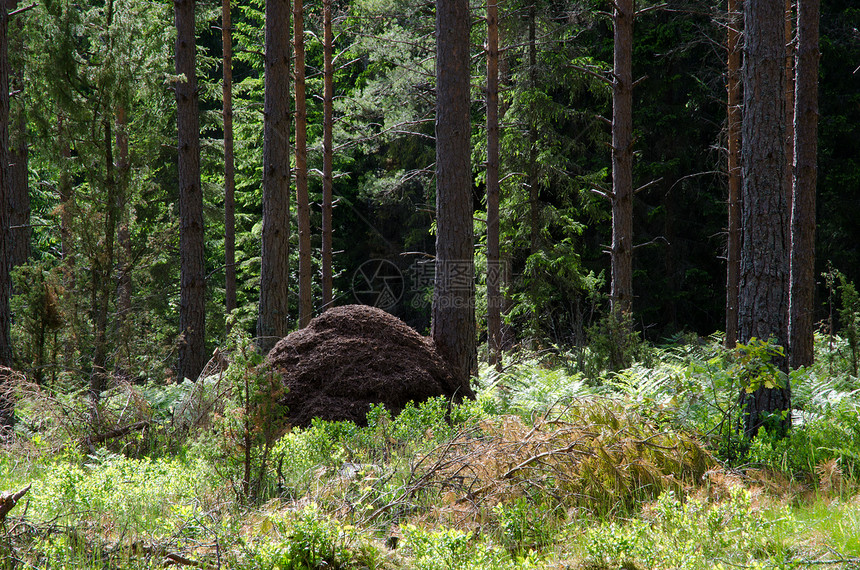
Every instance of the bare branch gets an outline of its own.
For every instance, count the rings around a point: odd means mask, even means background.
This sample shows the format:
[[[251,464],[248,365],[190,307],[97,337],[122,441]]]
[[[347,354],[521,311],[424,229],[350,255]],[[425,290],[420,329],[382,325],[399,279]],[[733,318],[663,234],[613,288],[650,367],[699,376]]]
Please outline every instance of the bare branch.
[[[570,67],[576,70],[581,71],[590,75],[610,85],[613,85],[613,80],[606,76],[598,73],[588,68],[573,64],[572,63]]]
[[[652,186],[662,181],[663,180],[662,176],[661,178],[655,179],[635,189],[633,192],[635,194]]]
[[[27,11],[37,6],[36,2],[25,7],[20,8],[8,13],[8,17],[12,17]]]
[[[633,245],[634,250],[652,245],[654,245],[658,242],[662,242],[669,246],[670,244],[666,238],[662,236],[659,236],[647,242],[642,243]]]
[[[668,3],[664,3],[662,4],[654,5],[640,9],[640,10],[635,11],[634,16],[639,16],[646,13],[668,7]]]
[[[26,487],[16,492],[6,492],[0,493],[0,523],[3,523],[8,513],[27,492],[31,488],[31,484]]]

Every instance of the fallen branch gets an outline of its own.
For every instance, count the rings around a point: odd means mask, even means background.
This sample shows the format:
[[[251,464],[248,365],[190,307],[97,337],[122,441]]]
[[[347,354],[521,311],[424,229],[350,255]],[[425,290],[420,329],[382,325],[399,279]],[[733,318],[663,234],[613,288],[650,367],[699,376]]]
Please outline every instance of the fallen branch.
[[[202,563],[189,559],[177,554],[170,553],[165,556],[163,563],[164,566],[170,566],[174,565],[183,566],[188,566],[202,568],[206,566]]]
[[[152,420],[144,420],[111,430],[102,434],[97,434],[90,436],[88,436],[82,440],[82,443],[88,447],[92,447],[93,444],[100,443],[110,439],[123,436],[133,431],[144,429],[153,423]]]
[[[499,477],[500,480],[506,480],[510,479],[518,472],[528,467],[532,464],[544,458],[561,454],[575,453],[586,456],[591,455],[587,452],[575,449],[584,445],[579,441],[574,441],[567,446],[560,448],[550,450],[531,456],[506,472]],[[458,504],[473,500],[483,494],[497,485],[496,480],[474,491],[471,491],[464,496],[457,500]]]

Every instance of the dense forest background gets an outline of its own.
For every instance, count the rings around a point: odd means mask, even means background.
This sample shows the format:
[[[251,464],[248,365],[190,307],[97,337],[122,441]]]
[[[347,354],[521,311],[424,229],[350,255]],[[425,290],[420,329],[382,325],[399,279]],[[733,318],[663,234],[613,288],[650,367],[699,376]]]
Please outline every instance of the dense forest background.
[[[177,362],[180,267],[173,2],[45,0],[11,15],[9,26],[12,163],[27,166],[11,202],[10,261],[13,265],[12,327],[14,364],[38,380],[87,375],[96,365],[133,380],[161,379],[172,374]],[[537,347],[582,345],[607,309],[611,208],[593,190],[607,187],[610,177],[610,88],[595,76],[612,69],[612,24],[601,2],[511,2],[500,3],[501,247],[510,274],[506,282],[508,340]],[[634,198],[634,322],[645,337],[658,342],[686,332],[708,335],[725,327],[726,161],[726,13],[722,3],[673,0],[658,6],[641,6],[634,33],[634,186],[642,188]],[[334,81],[334,304],[377,301],[362,297],[362,278],[381,267],[402,278],[396,303],[385,307],[423,333],[431,323],[426,260],[434,256],[434,3],[409,0],[357,0],[333,3],[336,59]],[[821,38],[817,255],[817,321],[831,319],[833,283],[822,276],[833,267],[854,282],[859,276],[860,158],[860,9],[844,0],[821,2]],[[232,6],[236,203],[237,327],[254,332],[260,281],[264,80],[264,1],[244,0]],[[221,3],[196,2],[202,188],[204,197],[207,355],[224,341],[226,328]],[[320,281],[323,81],[322,8],[311,2],[305,6],[308,159],[315,314],[322,310]],[[485,337],[486,234],[484,84],[485,6],[472,5],[472,157],[479,333]],[[293,229],[289,281],[292,324],[298,321],[298,232]]]

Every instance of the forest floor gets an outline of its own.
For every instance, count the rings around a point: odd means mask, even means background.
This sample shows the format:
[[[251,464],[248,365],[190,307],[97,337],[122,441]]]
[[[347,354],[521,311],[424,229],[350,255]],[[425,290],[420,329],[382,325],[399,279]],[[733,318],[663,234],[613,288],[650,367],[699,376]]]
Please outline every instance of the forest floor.
[[[541,568],[601,569],[860,568],[860,396],[842,353],[820,354],[818,366],[791,374],[796,406],[795,427],[784,441],[761,433],[752,442],[739,439],[731,428],[738,387],[732,377],[738,359],[713,343],[683,342],[651,351],[625,371],[592,375],[586,368],[588,354],[555,349],[510,356],[502,372],[483,367],[475,384],[477,398],[453,405],[443,396],[392,414],[375,406],[364,424],[318,420],[267,440],[247,407],[227,404],[215,407],[208,422],[183,423],[176,418],[189,410],[188,399],[229,401],[215,386],[118,387],[104,405],[127,410],[133,405],[153,422],[92,447],[62,418],[75,416],[76,396],[45,391],[19,403],[19,427],[0,455],[0,491],[25,491],[6,514],[0,505],[0,568],[150,568],[177,567],[263,569],[381,568],[454,569]]]

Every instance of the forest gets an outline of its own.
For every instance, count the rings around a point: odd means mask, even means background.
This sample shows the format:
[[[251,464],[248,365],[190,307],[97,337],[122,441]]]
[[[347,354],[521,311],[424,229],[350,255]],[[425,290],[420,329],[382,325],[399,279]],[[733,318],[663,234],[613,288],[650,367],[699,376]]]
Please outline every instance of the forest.
[[[0,568],[209,568],[860,568],[860,247],[860,9],[849,0],[508,0],[486,3],[475,0],[84,0],[0,1],[0,519]],[[331,308],[357,304],[381,308],[429,339],[467,398],[429,397],[394,411],[372,404],[361,422],[315,419],[307,425],[288,425],[286,390],[266,356],[281,338],[310,329]]]

